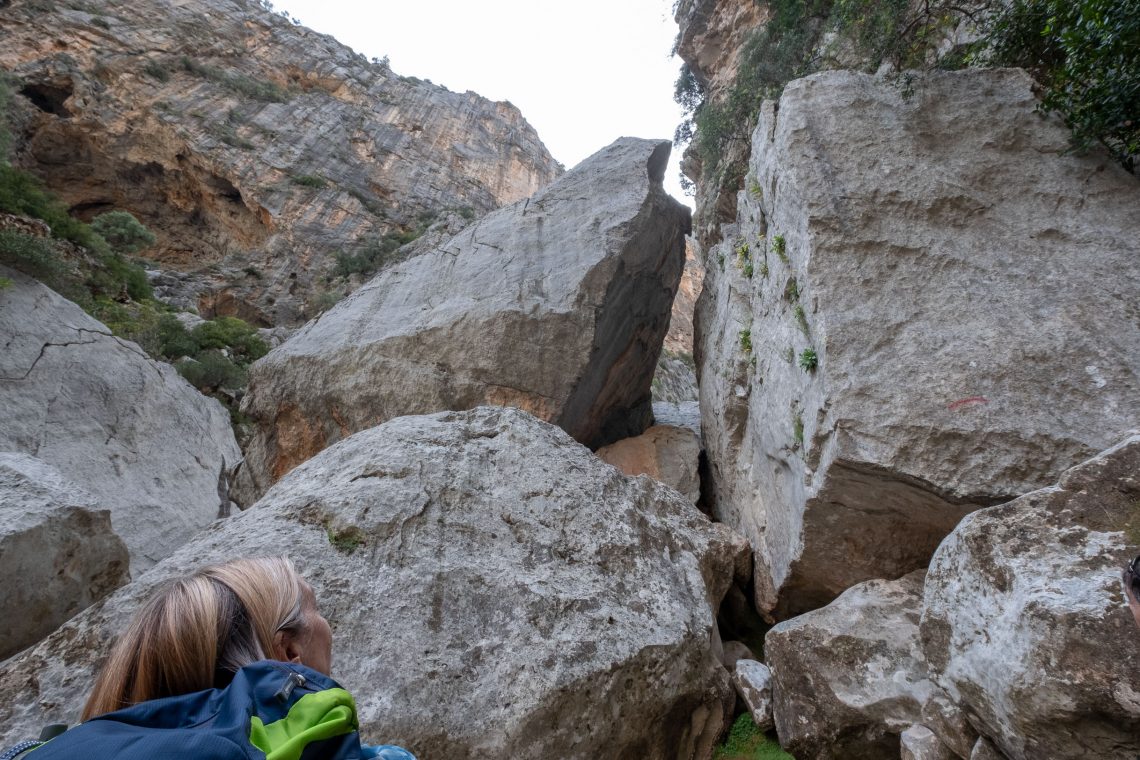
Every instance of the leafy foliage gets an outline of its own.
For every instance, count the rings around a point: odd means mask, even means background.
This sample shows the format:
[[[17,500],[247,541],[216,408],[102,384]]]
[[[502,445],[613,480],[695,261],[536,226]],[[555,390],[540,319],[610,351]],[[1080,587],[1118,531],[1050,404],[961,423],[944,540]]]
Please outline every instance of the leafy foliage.
[[[757,727],[749,712],[745,712],[735,720],[724,742],[718,747],[714,756],[715,760],[795,760],[792,756],[784,752],[776,742]]]
[[[189,382],[200,390],[209,391],[243,388],[248,382],[248,372],[217,350],[211,349],[202,352],[194,359],[181,362],[177,365],[178,372]]]
[[[102,214],[94,218],[91,223],[91,229],[103,238],[117,251],[123,254],[134,254],[154,244],[156,240],[154,234],[138,221],[133,215],[126,211],[118,210]]]
[[[1073,147],[1079,151],[1101,143],[1127,170],[1135,172],[1140,151],[1140,11],[1133,0],[1016,0],[994,16],[988,39],[992,48],[986,62],[1025,67],[1044,85],[1042,110],[1059,113],[1073,130]]]
[[[799,357],[799,365],[802,370],[810,373],[815,372],[818,366],[818,357],[816,351],[811,348],[806,348],[801,353]]]

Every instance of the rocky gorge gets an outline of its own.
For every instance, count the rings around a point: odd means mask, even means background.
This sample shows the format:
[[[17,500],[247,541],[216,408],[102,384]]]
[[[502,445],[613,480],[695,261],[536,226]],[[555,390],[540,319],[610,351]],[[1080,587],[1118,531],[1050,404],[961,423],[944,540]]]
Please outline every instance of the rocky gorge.
[[[401,76],[254,3],[226,0],[84,3],[16,0],[0,4],[0,67],[10,75],[11,164],[37,176],[80,221],[112,208],[132,211],[157,238],[144,252],[156,298],[189,324],[227,313],[278,332],[249,370],[249,388],[228,412],[174,370],[20,268],[0,266],[0,552],[5,571],[0,662],[0,744],[34,738],[43,724],[73,722],[111,643],[154,589],[207,563],[287,553],[313,587],[334,632],[334,676],[355,695],[362,734],[431,758],[908,759],[1135,758],[1140,752],[1140,636],[1122,592],[1120,571],[1140,549],[1140,181],[1103,150],[1070,151],[1071,128],[1041,108],[1041,84],[1019,67],[918,67],[902,80],[886,64],[873,72],[839,30],[820,37],[821,65],[765,96],[716,163],[695,138],[683,164],[697,188],[693,213],[662,189],[669,142],[623,136],[568,171],[557,165],[515,108]],[[677,49],[709,104],[729,99],[759,34],[773,35],[787,4],[734,0],[680,0]],[[0,244],[55,234],[55,227],[12,211]],[[939,24],[931,61],[976,37],[967,20]],[[376,268],[345,273],[345,256],[374,250]],[[68,262],[98,257],[77,247]]]

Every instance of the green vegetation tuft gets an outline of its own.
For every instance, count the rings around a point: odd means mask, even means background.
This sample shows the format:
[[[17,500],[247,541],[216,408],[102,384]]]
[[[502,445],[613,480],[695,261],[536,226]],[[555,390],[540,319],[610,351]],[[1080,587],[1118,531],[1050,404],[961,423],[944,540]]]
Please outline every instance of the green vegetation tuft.
[[[785,265],[789,263],[789,259],[786,250],[786,238],[782,235],[775,235],[772,239],[772,250]]]
[[[291,94],[282,87],[269,82],[259,81],[240,73],[226,70],[198,61],[187,56],[183,56],[180,61],[182,69],[193,75],[219,84],[237,94],[256,100],[267,102],[287,102]]]
[[[818,366],[818,357],[816,351],[812,348],[806,348],[800,353],[799,360],[799,367],[806,372],[814,373]]]
[[[327,186],[327,182],[323,177],[312,175],[300,175],[290,178],[294,184],[306,187],[321,189]]]
[[[739,340],[742,351],[746,354],[751,354],[753,346],[752,345],[752,337],[750,328],[744,328],[739,333]]]
[[[793,315],[797,322],[797,324],[801,330],[805,335],[810,336],[810,329],[807,320],[805,311],[801,303],[796,303],[793,309]]]
[[[804,422],[801,414],[798,411],[793,414],[793,450],[802,448],[804,441]]]
[[[777,741],[760,730],[756,725],[749,712],[744,712],[734,721],[725,740],[716,750],[714,756],[715,760],[795,760],[793,756],[788,754],[781,749]]]
[[[352,253],[338,253],[332,275],[339,277],[348,277],[354,274],[359,274],[367,277],[382,269],[393,253],[401,247],[419,238],[434,219],[433,215],[428,214],[420,216],[418,225],[411,229],[390,231],[377,240],[371,241]]]
[[[365,535],[360,529],[354,526],[345,529],[335,530],[331,526],[327,528],[327,535],[330,543],[336,551],[346,555],[351,555],[359,548],[365,544]]]
[[[0,276],[0,292],[10,287],[15,283],[9,278]]]

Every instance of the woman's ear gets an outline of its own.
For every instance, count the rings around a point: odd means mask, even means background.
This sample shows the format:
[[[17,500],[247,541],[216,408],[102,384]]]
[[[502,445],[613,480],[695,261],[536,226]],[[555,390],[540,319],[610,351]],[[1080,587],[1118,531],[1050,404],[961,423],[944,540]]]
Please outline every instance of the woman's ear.
[[[295,631],[284,629],[276,632],[274,637],[274,641],[272,657],[278,661],[291,662],[300,662],[302,653],[299,637],[297,636]]]

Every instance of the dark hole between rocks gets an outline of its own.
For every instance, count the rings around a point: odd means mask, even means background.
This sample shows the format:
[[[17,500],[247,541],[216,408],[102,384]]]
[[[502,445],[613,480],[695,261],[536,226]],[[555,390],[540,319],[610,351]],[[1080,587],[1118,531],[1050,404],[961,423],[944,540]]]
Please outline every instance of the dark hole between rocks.
[[[63,103],[72,95],[72,87],[68,85],[63,87],[45,84],[27,84],[20,90],[20,94],[29,99],[33,105],[43,112],[53,114],[62,118],[70,118],[72,114]]]
[[[83,220],[89,222],[96,216],[107,211],[113,210],[116,205],[108,201],[98,200],[78,203],[70,207],[69,212],[70,214]]]

